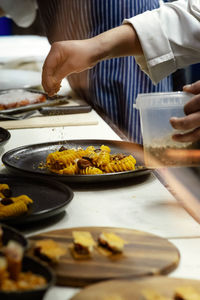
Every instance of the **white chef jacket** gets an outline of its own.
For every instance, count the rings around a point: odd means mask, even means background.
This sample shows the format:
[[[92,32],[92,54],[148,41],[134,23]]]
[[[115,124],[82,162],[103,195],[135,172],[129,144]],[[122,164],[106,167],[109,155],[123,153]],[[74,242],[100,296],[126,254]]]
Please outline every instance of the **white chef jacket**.
[[[172,73],[178,69],[194,63],[200,62],[200,0],[180,0],[172,3],[165,3],[158,9],[151,11],[144,12],[144,13],[129,19],[124,20],[124,23],[130,22],[137,32],[143,51],[143,55],[135,57],[137,62],[141,68],[152,80],[155,84],[163,78]]]
[[[13,20],[17,25],[22,27],[26,27],[30,26],[33,22],[36,16],[37,4],[35,0],[14,0],[16,1],[10,0],[0,0],[0,6],[5,13],[5,15]]]

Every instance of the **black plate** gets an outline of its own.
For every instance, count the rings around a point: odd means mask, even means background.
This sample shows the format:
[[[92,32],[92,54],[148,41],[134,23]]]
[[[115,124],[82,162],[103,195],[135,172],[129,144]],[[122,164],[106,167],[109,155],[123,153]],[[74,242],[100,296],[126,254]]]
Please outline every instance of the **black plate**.
[[[0,222],[8,224],[24,224],[41,220],[52,216],[62,212],[72,199],[73,197],[73,193],[71,189],[65,185],[59,182],[50,180],[41,179],[34,178],[34,180],[30,178],[26,178],[9,175],[0,175],[0,183],[7,183],[10,187],[14,196],[25,194],[29,196],[33,201],[28,212],[24,216],[9,217],[0,219]]]
[[[46,279],[47,283],[42,287],[41,288],[24,291],[16,291],[6,292],[0,291],[0,299],[5,300],[42,300],[44,296],[47,291],[55,282],[55,277],[51,270],[45,265],[42,264],[36,260],[30,257],[24,255],[22,267],[22,271],[26,272],[30,271],[34,273],[42,276]]]
[[[5,224],[1,223],[0,224],[1,229],[2,227],[3,232],[2,241],[3,245],[7,245],[7,243],[11,240],[15,240],[13,241],[18,242],[25,250],[28,246],[28,242],[26,238],[25,238],[23,234],[11,227]]]
[[[4,94],[10,91],[17,90],[15,91],[19,90],[28,91],[32,93],[36,93],[45,95],[47,99],[45,102],[43,102],[27,105],[9,109],[1,110],[0,111],[1,114],[17,114],[32,110],[36,110],[41,108],[42,107],[58,105],[62,104],[66,104],[69,102],[67,97],[65,96],[57,95],[52,97],[48,97],[48,95],[42,91],[30,89],[21,88],[19,89],[8,89],[0,91],[0,95],[3,94]]]
[[[32,176],[40,176],[57,180],[69,183],[89,183],[110,181],[121,180],[125,179],[139,176],[144,175],[151,172],[150,170],[144,167],[131,171],[120,172],[103,174],[93,175],[66,175],[54,174],[44,168],[38,168],[40,162],[45,163],[48,154],[55,151],[59,149],[62,145],[68,148],[76,148],[80,147],[85,148],[88,146],[92,145],[98,148],[103,144],[110,147],[112,153],[119,153],[132,154],[136,159],[138,165],[144,165],[143,158],[143,150],[141,146],[137,144],[129,142],[118,141],[102,140],[69,140],[67,141],[58,141],[46,143],[30,145],[17,148],[9,151],[3,155],[2,160],[6,168],[11,171],[17,172],[20,174]]]
[[[9,131],[1,127],[0,128],[0,146],[2,146],[7,143],[7,142],[10,138],[10,136],[11,136]]]

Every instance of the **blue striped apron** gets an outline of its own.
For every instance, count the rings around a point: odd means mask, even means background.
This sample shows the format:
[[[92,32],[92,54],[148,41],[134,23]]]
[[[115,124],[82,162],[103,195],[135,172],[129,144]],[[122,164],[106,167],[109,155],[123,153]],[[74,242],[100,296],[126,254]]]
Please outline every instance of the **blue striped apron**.
[[[142,93],[166,91],[172,90],[172,85],[171,76],[161,81],[157,85],[153,85],[151,81],[140,69],[136,63],[134,57],[123,57],[102,61],[93,68],[80,74],[74,74],[68,77],[69,82],[72,88],[82,97],[93,104],[94,107],[101,108],[106,114],[122,131],[127,136],[129,140],[142,144],[142,140],[140,124],[139,112],[133,107],[138,93]],[[89,38],[109,29],[120,25],[125,18],[129,18],[145,11],[159,7],[159,0],[38,0],[39,9],[46,33],[50,43],[56,41],[74,39],[84,39]]]

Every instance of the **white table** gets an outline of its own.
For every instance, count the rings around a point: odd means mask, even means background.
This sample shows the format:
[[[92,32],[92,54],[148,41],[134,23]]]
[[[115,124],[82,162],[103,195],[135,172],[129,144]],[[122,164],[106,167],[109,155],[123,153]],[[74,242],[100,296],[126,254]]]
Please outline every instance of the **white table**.
[[[181,259],[179,267],[169,276],[183,277],[196,279],[200,279],[200,274],[199,270],[200,266],[199,256],[200,246],[200,226],[180,205],[171,194],[152,173],[145,181],[134,183],[134,178],[132,183],[103,189],[102,188],[80,189],[73,189],[74,193],[74,198],[71,203],[67,206],[65,217],[56,223],[45,226],[39,226],[23,231],[27,236],[45,231],[80,226],[109,226],[131,228],[148,232],[167,238],[177,246],[181,254]],[[52,128],[26,129],[10,130],[11,138],[5,146],[1,154],[9,150],[19,146],[50,141],[70,139],[97,139],[120,140],[117,134],[94,112],[98,121],[98,125],[82,126],[72,126]],[[70,299],[79,289],[67,287],[54,287],[45,295],[45,300],[52,300],[56,298],[57,300]],[[4,171],[3,164],[0,169]]]

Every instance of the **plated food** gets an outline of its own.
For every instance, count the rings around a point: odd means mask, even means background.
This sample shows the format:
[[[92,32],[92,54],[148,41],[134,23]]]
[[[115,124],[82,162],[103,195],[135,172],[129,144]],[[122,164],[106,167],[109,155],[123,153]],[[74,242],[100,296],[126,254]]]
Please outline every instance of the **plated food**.
[[[122,253],[124,249],[125,241],[119,236],[112,232],[102,232],[99,236],[98,240],[99,246],[104,248],[105,249],[106,249],[112,253]]]
[[[35,248],[39,245],[46,243],[50,245],[52,250],[50,255],[46,251],[42,252],[49,257],[49,261],[45,260],[48,264],[52,265],[56,275],[58,285],[79,287],[103,280],[136,277],[141,277],[150,274],[165,274],[176,268],[179,262],[179,253],[175,246],[165,239],[143,232],[134,230],[110,227],[77,227],[46,232],[29,237],[29,242],[31,246],[28,253],[35,257]],[[55,262],[51,255],[57,255],[58,251],[62,253]]]
[[[37,103],[45,102],[47,99],[47,98],[44,94],[33,92],[27,91],[29,90],[19,89],[12,89],[0,94],[0,110],[4,110],[8,109],[17,108],[19,107]]]
[[[143,150],[140,145],[129,142],[102,140],[69,140],[67,141],[60,141],[38,144],[20,147],[9,151],[3,155],[2,160],[4,164],[9,170],[22,175],[39,176],[50,178],[68,183],[96,183],[114,181],[133,178],[149,174],[151,171],[143,166]],[[125,164],[126,171],[119,168],[120,160],[124,161],[123,159],[114,160],[116,167],[115,172],[104,172],[100,174],[89,174],[85,171],[87,167],[81,173],[71,174],[62,173],[62,167],[64,164],[65,158],[63,158],[63,152],[58,150],[63,147],[66,149],[86,149],[92,146],[96,149],[100,149],[103,144],[110,149],[110,154],[108,153],[104,156],[113,155],[119,153],[121,154],[120,159],[125,155]],[[133,155],[131,171],[127,162],[127,157],[129,157]],[[58,164],[56,163],[57,157],[61,157]],[[49,169],[47,167],[47,156],[48,158]],[[94,151],[93,161],[96,160]],[[75,167],[71,165],[68,170]],[[87,157],[87,164],[90,163]],[[56,155],[52,155],[52,153],[56,153]],[[84,167],[84,166],[80,163],[83,169]],[[136,160],[135,164],[134,158]]]
[[[85,149],[81,148],[72,148],[68,149],[63,146],[57,151],[49,154],[46,159],[47,168],[52,172],[60,174],[72,174],[91,175],[107,173],[120,172],[124,171],[135,170],[135,166],[136,162],[135,158],[131,155],[126,155],[122,153],[117,153],[111,154],[111,150],[109,146],[105,145],[100,145],[99,149],[91,145]]]
[[[0,187],[7,187],[7,192],[3,192],[7,195],[7,197],[1,193],[0,210],[0,221],[12,225],[21,224],[25,224],[33,222],[37,222],[39,220],[43,220],[52,216],[54,216],[64,211],[66,207],[73,198],[73,193],[71,189],[65,185],[61,183],[55,181],[42,179],[36,179],[32,180],[31,178],[19,177],[11,175],[5,175],[1,174],[0,177]],[[12,192],[12,195],[8,194]],[[23,210],[25,206],[25,212]]]
[[[89,286],[83,289],[70,300],[85,300],[83,299],[92,300],[94,299],[97,300],[150,300],[199,300],[200,294],[200,282],[197,280],[186,279],[180,278],[172,278],[165,276],[147,276],[149,277],[139,278],[135,279],[123,280],[106,281]]]
[[[39,258],[44,261],[51,263],[57,263],[60,261],[60,257],[66,254],[67,249],[64,247],[58,244],[58,243],[51,239],[43,239],[45,240],[40,240],[34,243],[33,248],[33,255]]]
[[[44,294],[48,287],[52,284],[54,279],[52,274],[47,268],[30,258],[24,256],[26,248],[26,244],[22,242],[24,240],[19,238],[20,234],[13,229],[4,225],[0,225],[0,299],[28,299],[26,297],[31,293],[40,296]],[[18,239],[15,239],[17,235]]]
[[[22,113],[31,110],[35,110],[39,109],[44,106],[51,106],[69,103],[67,97],[63,96],[58,96],[50,97],[45,93],[36,89],[22,88],[12,88],[14,89],[9,89],[1,90],[0,93],[0,112],[2,115],[15,114]]]
[[[73,231],[72,233],[73,239],[73,243],[70,247],[71,252],[74,259],[89,259],[93,257],[95,250],[98,250],[101,255],[107,255],[105,256],[111,255],[118,254],[123,252],[124,248],[125,241],[118,235],[112,232],[101,232],[97,240],[95,240],[90,232],[86,231]]]
[[[86,231],[73,231],[72,234],[73,239],[73,243],[71,249],[72,256],[76,259],[84,259],[91,258],[94,251],[94,246],[95,248],[96,243],[92,236],[90,232]]]
[[[29,207],[33,202],[31,198],[26,195],[24,195],[14,196],[12,190],[9,186],[9,185],[4,183],[0,183],[0,218],[2,219],[8,217],[15,216],[19,216],[24,214],[28,211]]]

